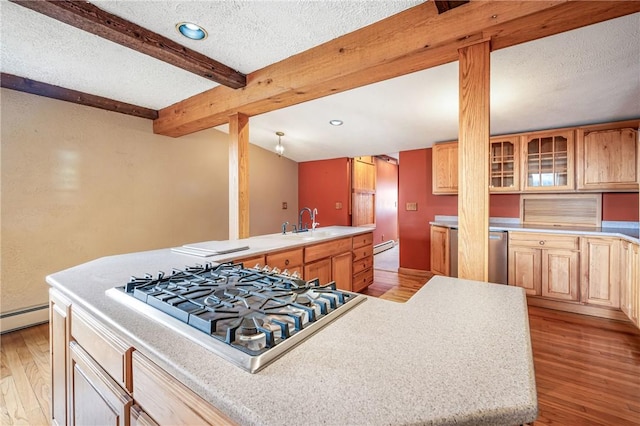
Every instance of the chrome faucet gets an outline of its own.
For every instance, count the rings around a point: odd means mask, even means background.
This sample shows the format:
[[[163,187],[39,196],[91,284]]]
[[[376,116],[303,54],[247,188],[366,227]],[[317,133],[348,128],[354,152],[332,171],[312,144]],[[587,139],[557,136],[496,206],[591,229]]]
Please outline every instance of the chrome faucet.
[[[286,234],[286,228],[288,224],[289,226],[289,222],[288,221],[284,221],[286,222],[283,222],[282,227],[282,233],[283,235]]]
[[[313,211],[309,208],[305,207],[300,210],[299,217],[298,229],[297,232],[301,232],[308,231],[308,229],[305,225],[303,228],[303,223],[302,221],[304,212],[308,210],[312,223],[312,227],[315,220]]]
[[[314,208],[312,213],[313,213],[311,217],[312,219],[312,230],[315,230],[316,228],[319,224],[319,222],[316,222],[315,219],[318,213],[317,208]]]

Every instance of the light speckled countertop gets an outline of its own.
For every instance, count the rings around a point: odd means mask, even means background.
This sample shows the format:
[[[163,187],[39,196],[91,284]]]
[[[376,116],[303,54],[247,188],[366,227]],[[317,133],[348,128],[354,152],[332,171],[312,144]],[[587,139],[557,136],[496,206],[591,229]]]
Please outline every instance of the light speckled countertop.
[[[246,372],[187,339],[106,296],[104,291],[127,282],[130,276],[182,267],[203,260],[164,249],[102,258],[47,276],[47,282],[93,314],[109,328],[200,395],[241,424],[287,425],[292,424],[369,425],[432,424],[520,424],[533,421],[537,415],[537,401],[525,294],[521,288],[436,276],[406,303],[401,304],[370,297],[256,374]],[[365,228],[348,228],[342,236],[371,231]]]
[[[622,238],[633,243],[640,244],[640,233],[636,222],[603,222],[603,226],[598,228],[588,227],[569,227],[565,226],[559,227],[548,227],[536,225],[524,225],[512,220],[495,220],[491,219],[489,223],[489,231],[510,231],[535,232],[597,236],[609,236]],[[453,228],[458,228],[458,224],[457,217],[453,216],[440,217],[436,216],[435,220],[430,222],[430,225],[435,225]]]

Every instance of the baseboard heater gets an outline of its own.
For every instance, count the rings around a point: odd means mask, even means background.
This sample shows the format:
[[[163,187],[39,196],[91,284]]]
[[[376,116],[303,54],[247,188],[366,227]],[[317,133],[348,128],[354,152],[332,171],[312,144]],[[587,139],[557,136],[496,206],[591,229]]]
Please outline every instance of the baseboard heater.
[[[392,248],[395,246],[395,242],[393,240],[389,240],[382,243],[378,244],[373,247],[373,253],[374,255],[384,251]]]
[[[2,314],[0,314],[0,334],[2,334],[13,331],[48,322],[49,320],[49,304],[44,304],[46,305],[37,306]]]

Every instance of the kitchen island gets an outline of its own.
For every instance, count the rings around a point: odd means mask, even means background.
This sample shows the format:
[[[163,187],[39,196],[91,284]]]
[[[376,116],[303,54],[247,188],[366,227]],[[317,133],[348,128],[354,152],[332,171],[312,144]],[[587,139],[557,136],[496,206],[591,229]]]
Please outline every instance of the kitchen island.
[[[369,297],[256,374],[246,372],[190,340],[105,295],[106,291],[127,282],[130,276],[165,271],[201,261],[166,249],[103,258],[48,276],[53,293],[71,304],[66,317],[71,326],[67,337],[73,341],[74,313],[77,308],[84,323],[93,323],[115,337],[123,351],[125,377],[133,352],[142,355],[232,420],[240,424],[506,424],[520,424],[532,421],[537,417],[537,402],[525,294],[520,288],[436,276],[406,303],[401,304]],[[266,247],[263,239],[248,242],[250,250],[265,250],[310,242],[272,236],[274,247]],[[136,393],[136,371],[134,365],[133,376],[122,380],[125,395],[155,419]],[[345,228],[323,234],[317,239],[329,239],[371,231],[363,228]],[[56,341],[54,347],[54,413],[56,402]]]

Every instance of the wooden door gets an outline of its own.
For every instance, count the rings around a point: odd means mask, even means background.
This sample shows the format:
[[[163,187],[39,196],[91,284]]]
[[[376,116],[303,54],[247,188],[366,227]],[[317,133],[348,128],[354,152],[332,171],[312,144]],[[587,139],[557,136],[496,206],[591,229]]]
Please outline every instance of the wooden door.
[[[352,252],[346,252],[331,258],[331,268],[332,280],[335,281],[337,288],[342,290],[353,291],[352,284]]]
[[[372,157],[358,157],[353,159],[352,164],[352,226],[360,226],[375,225],[375,207],[376,185],[376,171],[375,164]]]
[[[620,308],[620,297],[619,293],[620,289],[620,240],[616,238],[606,238],[586,237],[581,239],[582,267],[582,302],[592,304],[616,308]]]
[[[317,278],[322,286],[323,285],[329,283],[332,279],[332,264],[330,258],[327,258],[320,260],[304,265],[304,279],[308,281]]]
[[[449,229],[450,228],[432,225],[431,228],[431,251],[430,255],[431,271],[433,274],[449,276],[450,274],[450,246]]]
[[[559,300],[578,301],[579,291],[579,252],[568,250],[554,249],[552,250],[541,250],[542,260],[542,271],[541,294],[542,296]]]
[[[433,186],[432,190],[433,194],[456,194],[458,191],[458,141],[435,144],[432,149],[432,170]]]
[[[527,295],[541,296],[541,272],[542,268],[541,255],[541,250],[533,248],[525,247],[509,246],[508,267],[508,284],[525,288]]]
[[[71,303],[54,289],[50,289],[50,325],[49,330],[50,334],[51,378],[51,392],[52,396],[51,413],[51,424],[62,426],[67,424],[68,402],[67,390],[68,368],[68,347],[70,336],[70,313]]]

